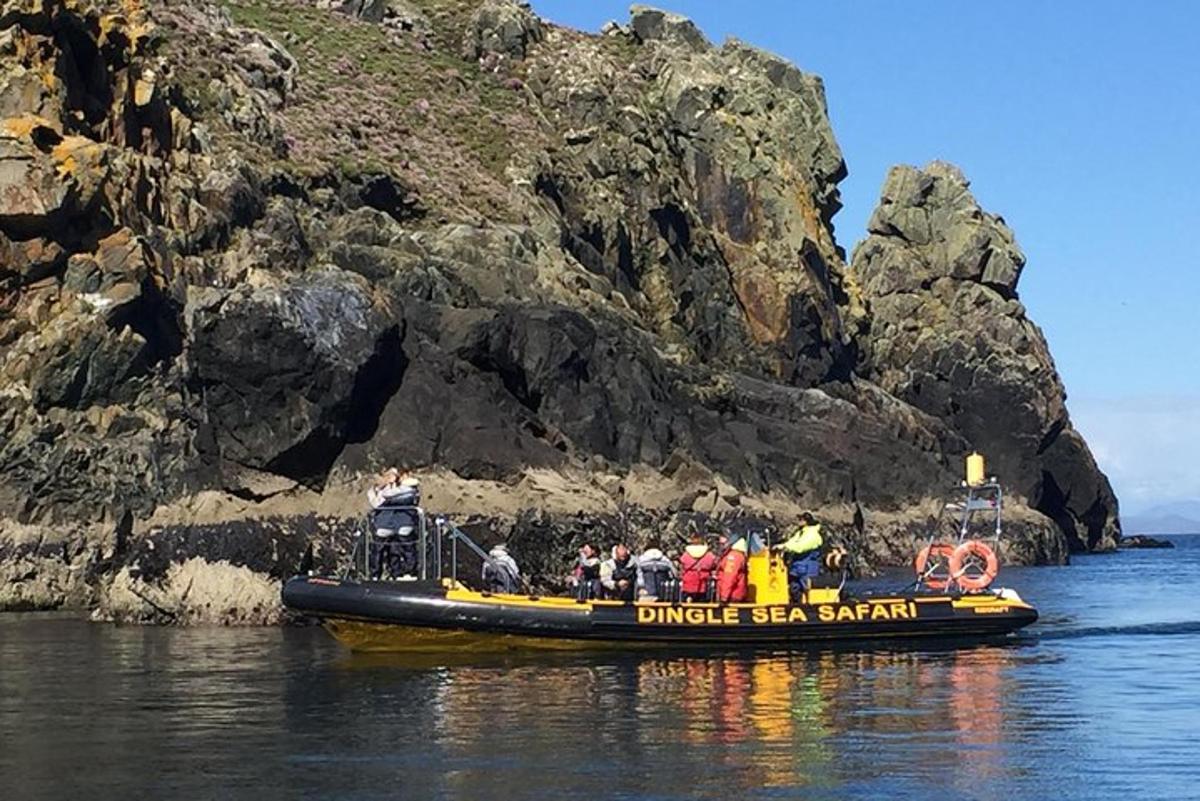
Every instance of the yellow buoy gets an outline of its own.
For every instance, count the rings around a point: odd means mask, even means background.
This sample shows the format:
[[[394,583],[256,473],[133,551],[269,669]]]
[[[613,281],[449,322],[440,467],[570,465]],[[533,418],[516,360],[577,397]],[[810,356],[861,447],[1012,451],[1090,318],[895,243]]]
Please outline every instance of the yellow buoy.
[[[969,486],[979,486],[985,483],[985,461],[983,456],[977,452],[973,452],[966,457],[966,481]]]

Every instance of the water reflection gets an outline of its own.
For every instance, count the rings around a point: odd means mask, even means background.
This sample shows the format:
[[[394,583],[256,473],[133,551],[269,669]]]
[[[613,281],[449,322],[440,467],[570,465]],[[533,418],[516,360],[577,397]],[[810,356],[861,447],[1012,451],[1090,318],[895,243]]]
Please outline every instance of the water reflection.
[[[1035,797],[1048,786],[1063,788],[1062,798],[1112,797],[1129,789],[1140,766],[1153,765],[1155,781],[1197,779],[1190,719],[1200,675],[1192,637],[1081,638],[967,649],[728,654],[532,654],[461,658],[348,655],[317,631],[259,631],[116,629],[83,624],[18,627],[0,619],[0,776],[21,798],[211,796],[227,786],[258,801],[276,798],[512,798],[617,797],[994,798]],[[64,772],[64,754],[82,769]]]
[[[1020,591],[1043,606],[1043,618],[1031,635],[1007,647],[747,654],[534,654],[463,658],[347,655],[318,630],[176,630],[123,628],[0,616],[0,784],[8,799],[131,798],[371,799],[792,797],[841,799],[1036,798],[1052,791],[1057,799],[1194,797],[1200,784],[1194,714],[1200,703],[1200,653],[1195,605],[1179,602],[1200,591],[1200,546],[1175,552],[1171,588],[1146,586],[1158,563],[1149,552],[1078,558],[1076,567],[1006,572]]]
[[[605,774],[608,791],[639,793],[638,771],[613,778],[602,766],[613,759],[649,767],[670,784],[719,775],[723,787],[745,789],[785,787],[832,791],[843,779],[900,774],[934,787],[954,786],[966,792],[1000,778],[1006,769],[1001,746],[1009,736],[1007,718],[1020,703],[1019,663],[1010,648],[978,648],[944,652],[887,651],[709,657],[556,657],[551,662],[501,658],[486,664],[413,665],[401,658],[348,659],[339,667],[355,672],[410,668],[433,672],[430,696],[422,701],[430,713],[430,735],[455,769],[448,776],[446,790],[467,796],[483,792],[504,776],[504,766],[519,757],[523,771],[536,776],[540,789],[578,787],[577,778]]]

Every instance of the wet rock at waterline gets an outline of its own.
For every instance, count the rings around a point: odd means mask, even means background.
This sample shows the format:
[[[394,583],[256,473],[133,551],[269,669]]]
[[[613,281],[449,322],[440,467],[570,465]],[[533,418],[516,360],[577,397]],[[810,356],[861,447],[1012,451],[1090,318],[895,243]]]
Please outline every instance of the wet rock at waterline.
[[[1118,542],[1118,548],[1125,549],[1168,549],[1176,547],[1174,543],[1165,539],[1160,539],[1146,535],[1123,536]]]

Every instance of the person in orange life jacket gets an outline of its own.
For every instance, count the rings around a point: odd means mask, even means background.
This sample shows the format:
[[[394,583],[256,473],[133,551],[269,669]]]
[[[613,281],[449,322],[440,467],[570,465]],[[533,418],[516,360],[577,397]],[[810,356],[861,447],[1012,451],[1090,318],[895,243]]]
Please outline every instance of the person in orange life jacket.
[[[576,597],[583,600],[600,596],[601,590],[600,576],[601,564],[594,547],[589,543],[584,543],[579,550],[579,554],[571,575],[568,580],[568,584],[574,588]]]
[[[789,538],[774,548],[783,552],[784,559],[788,562],[789,596],[793,603],[799,602],[803,594],[807,580],[819,574],[821,549],[823,542],[819,525],[812,514],[805,512],[800,517],[799,525]]]
[[[691,537],[680,560],[681,576],[681,593],[684,601],[703,602],[710,600],[710,592],[709,583],[717,566],[717,558],[708,547],[703,537],[697,534]]]
[[[748,593],[747,570],[747,559],[748,545],[745,537],[739,537],[720,558],[717,569],[717,600],[722,603],[739,603],[745,601]]]
[[[600,569],[600,578],[606,599],[630,601],[634,600],[636,588],[638,568],[637,560],[632,556],[627,546],[619,544],[612,548],[612,558],[603,562]]]

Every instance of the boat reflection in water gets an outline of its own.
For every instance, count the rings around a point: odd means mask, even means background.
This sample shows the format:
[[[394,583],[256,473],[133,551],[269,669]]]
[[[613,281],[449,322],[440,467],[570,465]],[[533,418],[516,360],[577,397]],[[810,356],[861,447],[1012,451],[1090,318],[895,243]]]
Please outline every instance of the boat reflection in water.
[[[895,776],[971,792],[1001,771],[1006,719],[1017,700],[1011,649],[984,647],[938,651],[823,652],[659,658],[630,656],[541,658],[497,657],[490,660],[386,655],[345,657],[339,665],[350,670],[409,667],[437,677],[427,711],[432,735],[451,770],[444,775],[447,793],[480,798],[508,779],[504,769],[519,759],[521,772],[548,794],[579,786],[579,774],[603,774],[605,793],[646,793],[645,777],[672,785],[718,779],[724,788],[802,787],[822,793],[875,776]],[[631,769],[616,776],[600,767],[617,756]]]

